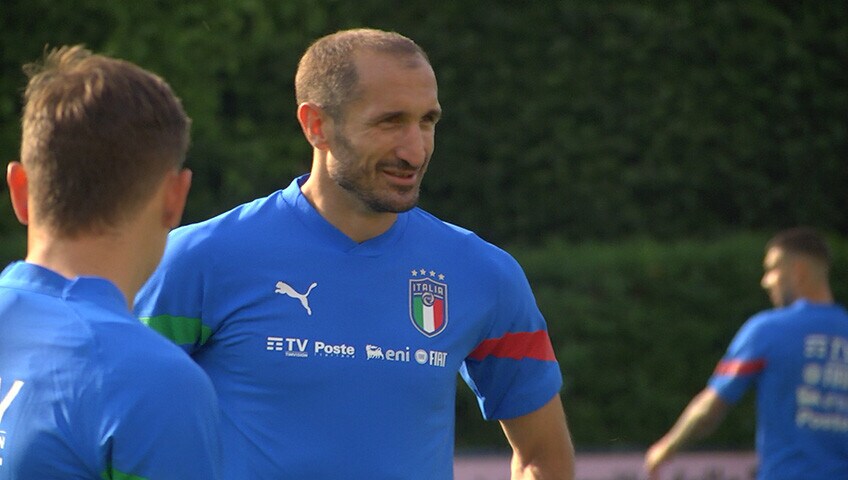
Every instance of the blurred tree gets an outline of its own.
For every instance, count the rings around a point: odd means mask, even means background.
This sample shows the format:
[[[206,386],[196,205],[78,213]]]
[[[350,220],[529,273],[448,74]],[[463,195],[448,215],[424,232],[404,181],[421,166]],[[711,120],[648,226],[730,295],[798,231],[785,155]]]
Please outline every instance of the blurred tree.
[[[0,13],[2,49],[0,91],[0,149],[11,159],[17,144],[21,63],[37,58],[47,44],[86,43],[91,49],[133,60],[163,75],[181,95],[194,122],[194,143],[189,162],[197,174],[185,220],[195,221],[281,187],[309,167],[309,149],[294,118],[293,77],[299,55],[314,38],[345,27],[370,26],[401,31],[425,46],[438,73],[445,112],[422,203],[434,212],[497,241],[539,241],[546,237],[613,239],[627,234],[674,238],[682,234],[708,236],[741,228],[771,228],[802,222],[845,232],[848,222],[841,209],[848,201],[848,170],[843,166],[848,144],[848,92],[845,88],[848,59],[848,6],[843,2],[717,2],[696,6],[690,2],[600,3],[586,0],[534,3],[495,1],[452,2],[435,6],[428,2],[261,0],[181,3],[84,0],[59,4],[38,0],[5,0]]]
[[[344,28],[367,26],[399,31],[416,40],[428,52],[439,79],[444,117],[438,128],[437,147],[424,187],[422,206],[497,243],[529,245],[519,251],[560,348],[575,431],[580,442],[610,446],[647,442],[663,431],[703,381],[743,317],[766,304],[751,280],[758,275],[762,236],[724,236],[741,231],[767,231],[802,222],[842,235],[848,231],[848,168],[848,2],[729,1],[695,2],[684,0],[637,2],[468,0],[464,2],[300,0],[237,0],[198,2],[79,0],[2,0],[0,7],[0,151],[6,161],[17,158],[20,139],[20,94],[26,81],[20,65],[39,58],[46,46],[83,43],[95,51],[128,59],[162,75],[181,97],[194,125],[188,164],[196,172],[184,221],[196,221],[282,187],[309,167],[311,152],[296,123],[293,78],[300,55],[314,38]],[[9,260],[24,255],[24,231],[12,216],[5,191],[0,194],[0,255]],[[743,413],[736,429],[725,430],[716,441],[739,444],[749,440]],[[459,398],[460,431],[476,406],[466,397]],[[487,429],[462,431],[469,444],[492,438]],[[645,410],[646,417],[623,418],[621,411]],[[679,348],[685,344],[691,355],[680,357]]]

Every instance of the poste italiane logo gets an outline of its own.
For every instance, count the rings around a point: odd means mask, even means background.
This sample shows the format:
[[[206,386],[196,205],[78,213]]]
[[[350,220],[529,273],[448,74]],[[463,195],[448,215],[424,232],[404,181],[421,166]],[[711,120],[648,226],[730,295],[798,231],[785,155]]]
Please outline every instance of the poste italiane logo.
[[[448,321],[448,287],[444,281],[445,276],[434,271],[422,269],[412,270],[409,282],[409,295],[410,317],[414,326],[423,334],[428,337],[436,336],[444,330]]]

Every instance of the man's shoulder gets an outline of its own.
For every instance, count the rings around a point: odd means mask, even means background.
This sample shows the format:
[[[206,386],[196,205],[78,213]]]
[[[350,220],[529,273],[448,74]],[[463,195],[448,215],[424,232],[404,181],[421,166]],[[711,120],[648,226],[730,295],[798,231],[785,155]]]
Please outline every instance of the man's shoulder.
[[[476,248],[484,250],[503,251],[501,248],[486,240],[470,229],[466,228],[442,219],[431,213],[420,208],[414,208],[410,213],[412,227],[418,233],[426,235],[425,239],[435,237],[443,241],[454,242],[458,244],[462,244],[470,248]]]
[[[93,323],[93,337],[98,355],[97,362],[104,367],[111,383],[125,384],[129,387],[139,387],[169,384],[186,386],[192,384],[205,384],[205,375],[197,364],[190,358],[186,352],[154,330],[133,319],[115,319],[108,321]]]
[[[5,325],[13,331],[29,332],[34,335],[31,340],[47,345],[54,343],[64,350],[85,348],[93,342],[96,337],[97,323],[115,318],[114,303],[108,308],[97,301],[119,302],[115,296],[87,296],[85,291],[74,290],[72,281],[63,280],[61,285],[55,283],[51,285],[28,283],[4,282],[0,287],[0,315],[10,320]],[[97,282],[105,285],[104,279],[84,279],[78,283],[92,284]]]
[[[759,311],[748,318],[739,331],[751,333],[758,332],[775,332],[776,325],[784,322],[794,315],[784,307],[774,307],[776,308],[764,309]]]
[[[205,220],[181,226],[171,232],[168,239],[168,248],[189,250],[202,247],[209,244],[217,245],[228,242],[238,241],[246,236],[261,233],[256,231],[273,224],[268,219],[280,211],[280,205],[286,204],[280,200],[281,192],[279,191],[266,196],[239,205],[231,209]]]
[[[26,311],[31,310],[38,315],[52,315],[63,312],[69,313],[65,302],[62,298],[62,289],[45,288],[37,289],[30,285],[16,282],[15,280],[4,279],[0,285],[0,312],[9,311]]]
[[[26,322],[22,322],[6,340],[34,352],[41,352],[52,361],[59,361],[63,370],[72,371],[88,380],[102,379],[112,384],[131,384],[143,378],[155,378],[160,375],[175,375],[193,377],[203,373],[183,350],[127,313],[119,312],[112,308],[86,301],[42,295],[27,291],[17,304],[17,316],[26,311],[33,312]],[[29,338],[13,339],[27,333]]]
[[[834,303],[824,304],[819,304],[811,302],[805,299],[800,299],[787,306],[782,306],[763,310],[750,317],[749,322],[759,323],[786,322],[794,322],[800,319],[804,319],[811,318],[815,319],[834,318],[841,318],[848,319],[848,313],[842,305]]]
[[[431,213],[419,207],[411,211],[413,228],[427,235],[423,238],[437,239],[461,248],[475,250],[484,255],[483,258],[500,259],[509,259],[513,257],[499,246],[483,238],[475,232],[469,229],[442,219]]]
[[[64,369],[72,369],[85,368],[94,351],[94,336],[91,325],[86,321],[87,315],[81,315],[74,302],[63,298],[61,292],[36,290],[30,288],[10,287],[4,284],[0,289],[0,323],[3,333],[0,337],[0,349],[11,349],[17,351],[24,351],[37,361],[29,362],[29,367],[37,371],[44,366],[42,359],[53,359]]]
[[[750,339],[754,338],[766,341],[770,339],[780,342],[801,338],[812,332],[848,332],[848,313],[841,307],[837,305],[816,305],[802,300],[789,305],[763,310],[751,316],[740,329],[739,336]]]

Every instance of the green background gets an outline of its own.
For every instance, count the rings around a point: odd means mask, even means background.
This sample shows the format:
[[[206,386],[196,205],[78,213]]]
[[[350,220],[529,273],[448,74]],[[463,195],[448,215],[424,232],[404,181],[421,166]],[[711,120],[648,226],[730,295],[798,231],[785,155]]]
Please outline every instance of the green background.
[[[775,230],[800,223],[816,226],[829,236],[837,253],[834,283],[838,296],[845,299],[848,107],[848,2],[724,1],[603,2],[593,1],[377,1],[236,0],[203,2],[72,0],[1,0],[0,5],[0,153],[6,161],[18,158],[23,63],[37,59],[47,46],[82,43],[95,51],[131,60],[167,78],[193,119],[193,144],[187,160],[195,175],[185,222],[197,221],[282,187],[308,168],[312,154],[296,123],[293,78],[298,58],[313,39],[339,29],[364,26],[400,31],[427,49],[439,80],[444,117],[438,128],[435,155],[423,187],[422,206],[446,220],[468,227],[513,253],[524,265],[550,329],[565,378],[564,399],[578,449],[640,449],[659,437],[703,384],[742,320],[769,304],[759,287],[763,244]],[[464,448],[504,447],[498,426],[481,421],[472,397],[463,386],[458,402],[458,444]],[[708,448],[752,448],[753,412],[750,396],[704,445]],[[25,231],[12,216],[5,191],[0,200],[0,261],[23,256]]]

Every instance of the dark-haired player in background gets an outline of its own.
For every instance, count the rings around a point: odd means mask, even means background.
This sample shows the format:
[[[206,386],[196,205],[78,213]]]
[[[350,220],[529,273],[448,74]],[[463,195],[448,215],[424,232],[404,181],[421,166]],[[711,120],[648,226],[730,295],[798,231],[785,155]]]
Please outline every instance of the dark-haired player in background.
[[[843,307],[834,303],[829,281],[831,258],[826,241],[810,228],[795,228],[780,232],[769,241],[766,248],[762,286],[768,293],[775,308],[756,314],[742,326],[715,370],[706,388],[691,401],[670,431],[649,449],[645,458],[645,468],[652,474],[680,448],[711,433],[723,419],[730,406],[738,401],[752,385],[757,389],[757,428],[758,478],[763,480],[848,478],[848,314]]]

